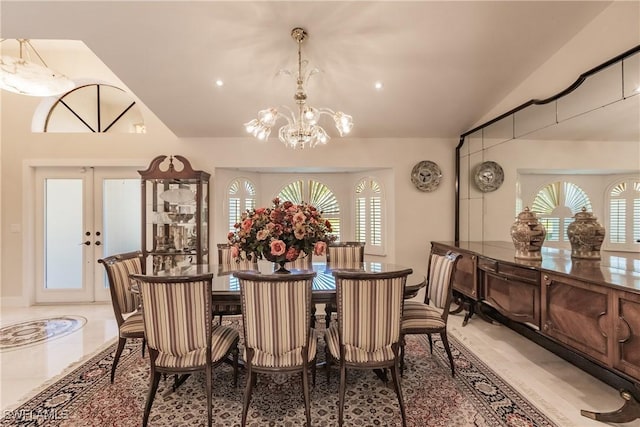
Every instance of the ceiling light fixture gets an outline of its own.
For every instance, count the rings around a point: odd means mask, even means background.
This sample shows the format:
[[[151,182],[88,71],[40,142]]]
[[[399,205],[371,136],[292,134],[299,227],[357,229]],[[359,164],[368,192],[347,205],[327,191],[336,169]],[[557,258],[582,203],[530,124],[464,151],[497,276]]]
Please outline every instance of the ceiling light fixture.
[[[17,39],[19,46],[19,58],[2,54],[0,58],[0,89],[4,89],[11,92],[24,95],[45,97],[58,95],[66,93],[75,87],[74,82],[62,74],[50,69],[28,39]],[[41,65],[32,61],[32,53],[43,64]],[[6,39],[0,41],[4,42]]]
[[[337,130],[341,136],[348,134],[353,126],[352,117],[340,111],[336,112],[328,108],[316,108],[306,105],[307,96],[304,84],[311,76],[319,71],[316,67],[305,74],[303,70],[308,64],[307,60],[302,61],[301,52],[301,44],[307,37],[306,31],[301,28],[294,28],[291,32],[292,37],[298,44],[298,67],[296,79],[297,87],[294,97],[297,107],[296,112],[283,105],[289,114],[283,114],[274,107],[259,111],[258,117],[245,124],[246,130],[260,140],[267,140],[274,125],[279,118],[285,118],[288,123],[279,129],[279,138],[287,147],[296,148],[314,147],[319,144],[326,144],[330,138],[326,131],[318,123],[321,115],[325,114],[332,116]]]

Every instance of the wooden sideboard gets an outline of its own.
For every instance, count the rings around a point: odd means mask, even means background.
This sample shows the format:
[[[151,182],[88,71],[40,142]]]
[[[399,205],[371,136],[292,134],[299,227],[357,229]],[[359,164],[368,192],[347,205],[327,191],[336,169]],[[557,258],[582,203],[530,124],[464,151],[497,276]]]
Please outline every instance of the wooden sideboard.
[[[542,247],[542,261],[517,260],[512,242],[432,242],[433,249],[437,254],[452,250],[462,254],[454,281],[454,291],[460,303],[467,311],[463,325],[477,312],[487,314],[620,390],[625,390],[623,395],[639,418],[640,384],[640,254],[602,251],[600,260],[572,260],[569,250]]]

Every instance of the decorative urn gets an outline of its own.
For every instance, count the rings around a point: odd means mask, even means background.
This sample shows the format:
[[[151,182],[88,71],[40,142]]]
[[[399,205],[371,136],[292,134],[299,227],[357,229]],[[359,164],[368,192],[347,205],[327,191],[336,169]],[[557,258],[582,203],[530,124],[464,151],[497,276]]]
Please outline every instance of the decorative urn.
[[[601,246],[605,237],[605,229],[597,220],[593,213],[588,212],[584,206],[579,213],[578,211],[574,216],[574,221],[567,227],[567,236],[570,242],[572,250],[571,254],[571,258],[599,260],[601,258],[600,253]]]
[[[517,217],[516,220],[511,227],[510,232],[516,251],[515,258],[520,259],[537,261],[542,259],[541,252],[541,248],[544,242],[546,234],[545,228],[538,220],[534,212],[531,212],[527,206]]]

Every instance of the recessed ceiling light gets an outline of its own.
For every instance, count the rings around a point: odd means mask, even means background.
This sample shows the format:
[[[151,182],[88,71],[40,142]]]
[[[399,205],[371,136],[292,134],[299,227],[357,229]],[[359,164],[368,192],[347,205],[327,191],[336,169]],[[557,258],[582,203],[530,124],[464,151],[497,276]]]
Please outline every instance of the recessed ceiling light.
[[[222,80],[218,79],[219,80],[216,80],[215,84],[217,85],[215,86],[221,87],[225,84],[224,83]]]
[[[374,86],[376,90],[382,90],[383,86],[383,83],[379,81],[378,81],[374,83]]]

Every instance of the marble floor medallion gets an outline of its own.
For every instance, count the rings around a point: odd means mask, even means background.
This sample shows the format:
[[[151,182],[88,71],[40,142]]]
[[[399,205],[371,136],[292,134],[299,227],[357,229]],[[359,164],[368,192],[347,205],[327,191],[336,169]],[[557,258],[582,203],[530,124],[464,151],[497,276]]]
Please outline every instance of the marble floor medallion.
[[[65,315],[56,317],[42,319],[32,320],[11,325],[0,328],[0,352],[7,351],[39,343],[61,337],[77,331],[86,324],[87,319],[80,316]]]

